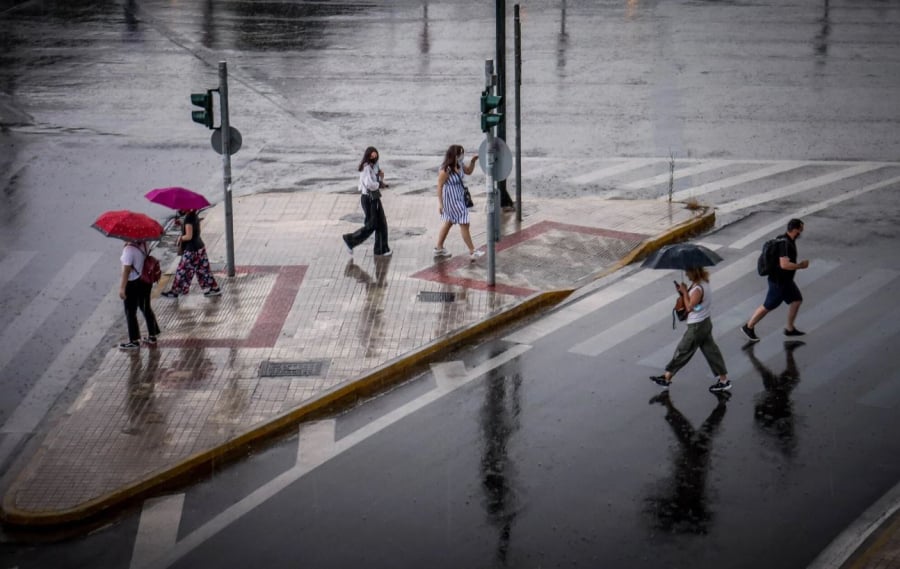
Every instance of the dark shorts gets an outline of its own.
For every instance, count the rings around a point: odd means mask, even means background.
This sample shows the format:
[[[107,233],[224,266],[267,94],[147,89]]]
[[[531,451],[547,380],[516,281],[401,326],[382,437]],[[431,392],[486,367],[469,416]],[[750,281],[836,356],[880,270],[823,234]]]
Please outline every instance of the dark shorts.
[[[767,295],[763,305],[768,310],[772,310],[778,307],[781,303],[790,304],[794,302],[803,300],[802,294],[794,281],[782,282],[770,281]]]

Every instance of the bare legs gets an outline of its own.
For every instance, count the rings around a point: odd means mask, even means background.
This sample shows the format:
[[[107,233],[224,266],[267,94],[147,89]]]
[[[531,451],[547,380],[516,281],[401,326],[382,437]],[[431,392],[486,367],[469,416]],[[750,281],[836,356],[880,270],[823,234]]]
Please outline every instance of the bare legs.
[[[475,248],[470,233],[469,224],[459,224],[460,232],[463,240],[468,249],[470,254],[475,251]],[[445,241],[453,224],[448,221],[444,221],[439,231],[436,247],[436,249],[443,249]]]

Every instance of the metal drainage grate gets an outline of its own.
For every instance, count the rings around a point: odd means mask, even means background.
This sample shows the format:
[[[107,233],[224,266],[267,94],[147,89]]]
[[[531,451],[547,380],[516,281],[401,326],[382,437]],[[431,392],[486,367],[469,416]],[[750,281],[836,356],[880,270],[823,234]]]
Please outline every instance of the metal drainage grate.
[[[417,298],[420,302],[454,302],[456,299],[456,293],[450,292],[428,291],[419,291]]]
[[[260,363],[259,373],[259,377],[309,377],[322,375],[326,361],[322,360],[275,362],[265,360]]]

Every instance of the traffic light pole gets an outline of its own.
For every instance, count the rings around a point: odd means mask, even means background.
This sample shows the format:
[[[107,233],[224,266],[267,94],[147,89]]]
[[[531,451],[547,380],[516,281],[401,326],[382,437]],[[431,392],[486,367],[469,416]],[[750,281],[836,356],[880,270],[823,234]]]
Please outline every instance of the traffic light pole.
[[[495,284],[495,258],[496,254],[495,241],[495,234],[499,228],[494,225],[498,223],[497,210],[499,206],[494,180],[494,164],[495,160],[493,128],[488,127],[486,131],[487,140],[486,147],[486,161],[485,165],[487,198],[487,267],[486,284],[492,288]],[[490,94],[494,86],[494,66],[492,60],[485,60],[485,92]]]
[[[230,153],[230,130],[228,106],[227,65],[226,61],[220,61],[218,65],[219,77],[219,88],[220,102],[223,169],[225,216],[226,260],[226,269],[228,277],[235,277],[233,234],[232,192],[231,187],[232,182]]]

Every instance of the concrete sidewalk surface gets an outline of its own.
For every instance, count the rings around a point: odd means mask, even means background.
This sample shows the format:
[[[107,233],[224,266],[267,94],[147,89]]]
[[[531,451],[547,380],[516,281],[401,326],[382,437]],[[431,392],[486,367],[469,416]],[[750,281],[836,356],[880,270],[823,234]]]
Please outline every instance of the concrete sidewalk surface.
[[[350,404],[402,380],[443,353],[514,320],[554,305],[574,290],[664,244],[713,226],[713,210],[659,200],[537,199],[524,201],[523,222],[516,222],[514,213],[502,213],[502,239],[497,245],[495,287],[486,286],[487,256],[472,262],[455,227],[445,243],[454,256],[435,260],[433,250],[440,223],[434,195],[393,195],[387,189],[383,201],[388,220],[392,257],[373,256],[373,237],[349,255],[340,237],[363,223],[358,194],[343,193],[264,193],[236,198],[233,205],[235,277],[216,272],[223,294],[207,299],[195,282],[190,294],[171,299],[158,296],[168,278],[154,288],[153,307],[163,331],[158,342],[127,353],[112,345],[71,406],[48,426],[36,451],[20,456],[3,500],[3,521],[14,528],[56,527],[86,521],[181,482],[220,462],[247,451],[248,446],[288,431],[300,422]],[[203,212],[203,236],[214,268],[225,266],[224,207],[220,204]],[[483,194],[471,215],[473,240],[484,249],[486,217]],[[170,237],[160,247],[172,247]]]

